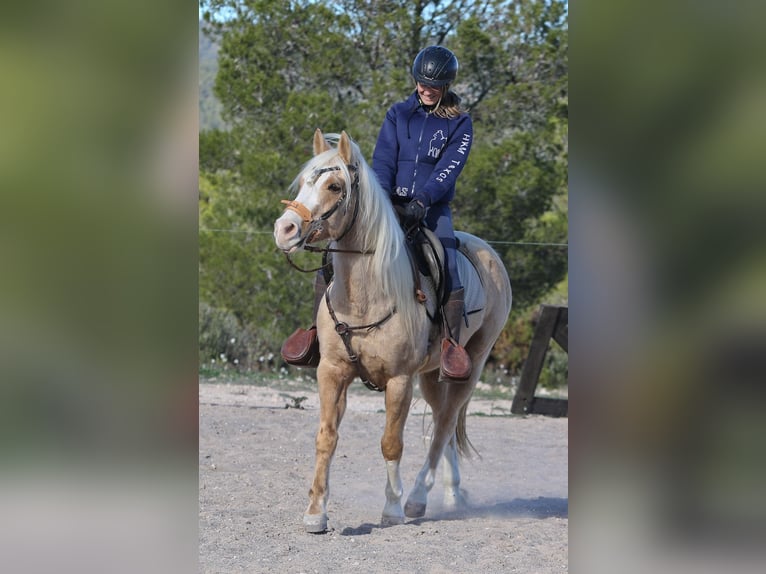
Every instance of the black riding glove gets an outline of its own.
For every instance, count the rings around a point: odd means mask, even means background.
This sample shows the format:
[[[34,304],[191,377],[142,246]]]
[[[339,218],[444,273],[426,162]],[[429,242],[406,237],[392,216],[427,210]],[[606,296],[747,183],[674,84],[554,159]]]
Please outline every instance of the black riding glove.
[[[420,223],[426,215],[426,207],[418,200],[411,200],[406,206],[403,215],[403,220],[406,227],[411,227]]]

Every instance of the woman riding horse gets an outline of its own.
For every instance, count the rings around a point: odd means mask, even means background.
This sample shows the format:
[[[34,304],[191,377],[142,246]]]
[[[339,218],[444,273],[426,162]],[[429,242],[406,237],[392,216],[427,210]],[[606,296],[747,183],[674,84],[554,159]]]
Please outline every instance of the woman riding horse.
[[[431,46],[422,50],[413,61],[412,74],[417,89],[404,101],[393,105],[388,111],[379,133],[373,157],[373,168],[381,185],[396,206],[401,206],[402,225],[408,228],[422,222],[436,234],[443,246],[445,258],[445,292],[447,296],[442,307],[443,329],[440,381],[459,382],[469,378],[472,368],[470,358],[460,343],[461,325],[465,321],[464,290],[457,268],[457,248],[449,203],[455,195],[455,183],[467,160],[473,139],[473,130],[470,116],[461,109],[459,96],[449,89],[457,76],[458,60],[450,50],[440,46]],[[326,277],[320,270],[315,279],[314,324],[308,329],[298,329],[284,342],[282,355],[286,362],[300,366],[317,366],[319,358],[316,324],[316,312],[326,288]]]

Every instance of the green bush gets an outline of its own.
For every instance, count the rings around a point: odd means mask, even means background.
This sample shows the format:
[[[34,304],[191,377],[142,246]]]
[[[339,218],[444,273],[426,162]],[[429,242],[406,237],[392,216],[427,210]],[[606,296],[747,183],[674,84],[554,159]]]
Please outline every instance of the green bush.
[[[250,366],[250,350],[253,344],[253,336],[238,320],[230,311],[213,307],[203,302],[199,302],[199,361],[200,365],[211,363],[236,366],[245,368]]]
[[[568,354],[560,348],[557,343],[551,341],[544,361],[543,368],[540,374],[539,383],[543,388],[550,389],[558,389],[566,386],[568,381]]]

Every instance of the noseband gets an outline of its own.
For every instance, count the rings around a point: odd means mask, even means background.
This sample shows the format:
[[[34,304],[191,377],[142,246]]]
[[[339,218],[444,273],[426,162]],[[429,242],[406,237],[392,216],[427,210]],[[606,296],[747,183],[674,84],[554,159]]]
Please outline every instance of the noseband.
[[[300,245],[305,251],[325,253],[322,266],[312,269],[305,269],[297,266],[291,259],[289,254],[285,253],[288,261],[293,267],[302,272],[312,272],[327,267],[326,254],[330,252],[351,253],[360,253],[364,254],[371,253],[354,250],[346,250],[331,248],[317,248],[310,244],[312,238],[322,227],[323,222],[330,218],[349,197],[349,187],[347,187],[334,205],[320,216],[312,219],[310,210],[300,202],[293,200],[280,200],[286,205],[286,209],[297,213],[301,218],[304,224],[308,224],[308,228]],[[354,210],[351,219],[341,234],[334,241],[340,241],[353,227],[357,219],[359,208],[359,169],[357,164],[346,164],[347,168],[353,175],[350,187],[351,195],[355,195]],[[332,166],[314,170],[307,183],[312,186],[322,174],[333,171],[341,171],[341,166]]]

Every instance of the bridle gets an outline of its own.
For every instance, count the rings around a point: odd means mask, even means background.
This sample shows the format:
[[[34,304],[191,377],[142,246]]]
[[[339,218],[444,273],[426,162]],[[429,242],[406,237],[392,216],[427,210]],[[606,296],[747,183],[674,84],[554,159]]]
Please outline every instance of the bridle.
[[[318,253],[323,253],[322,265],[312,269],[306,269],[299,266],[292,261],[289,253],[285,252],[285,256],[292,267],[301,272],[313,272],[326,268],[330,265],[327,260],[327,253],[343,253],[372,254],[372,251],[366,251],[332,248],[328,247],[322,248],[316,247],[310,244],[311,240],[322,228],[323,223],[331,217],[339,209],[341,205],[350,201],[349,191],[354,200],[354,208],[352,216],[342,233],[333,241],[337,242],[344,238],[353,227],[358,216],[359,208],[359,169],[358,164],[347,164],[346,168],[353,174],[351,185],[346,188],[333,206],[318,217],[312,219],[310,210],[300,202],[293,200],[281,200],[287,209],[297,213],[301,218],[304,224],[308,224],[308,229],[299,245],[306,251]],[[308,181],[309,185],[313,185],[320,176],[328,172],[341,170],[341,166],[331,166],[314,170]]]

